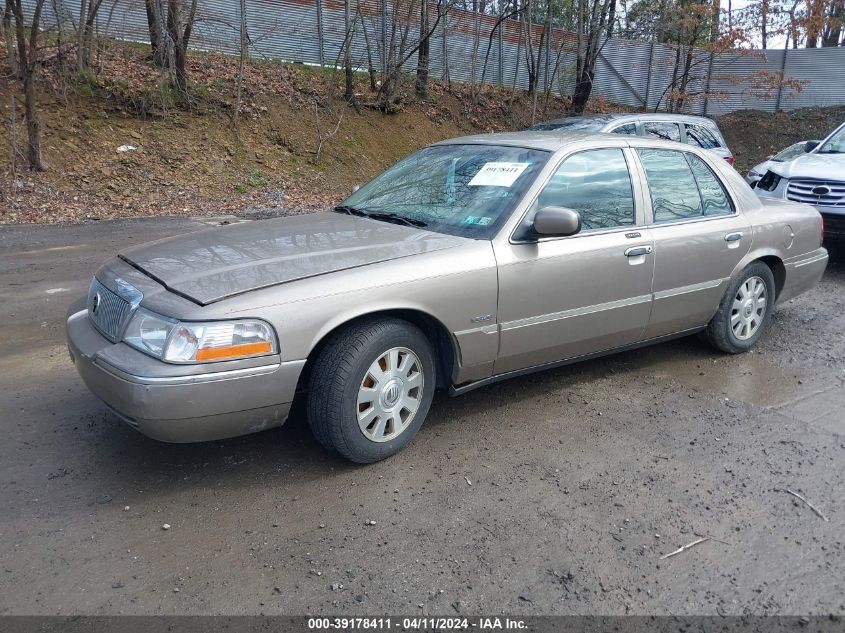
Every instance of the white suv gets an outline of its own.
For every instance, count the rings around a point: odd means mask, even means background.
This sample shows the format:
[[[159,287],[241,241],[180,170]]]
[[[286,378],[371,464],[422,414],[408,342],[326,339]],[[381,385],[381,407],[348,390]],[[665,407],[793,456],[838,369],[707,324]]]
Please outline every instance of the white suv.
[[[807,141],[806,153],[788,162],[770,164],[768,170],[757,183],[755,190],[760,197],[787,199],[812,205],[820,212],[824,220],[825,238],[845,239],[845,122],[821,142]]]

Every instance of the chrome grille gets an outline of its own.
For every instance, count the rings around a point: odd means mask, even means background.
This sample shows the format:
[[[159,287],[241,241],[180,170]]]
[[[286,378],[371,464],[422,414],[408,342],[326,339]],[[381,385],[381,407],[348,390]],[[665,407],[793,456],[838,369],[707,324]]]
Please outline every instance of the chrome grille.
[[[822,206],[845,208],[845,182],[841,181],[806,179],[794,179],[789,181],[787,189],[787,198],[794,201]]]
[[[90,285],[88,297],[88,312],[90,320],[101,333],[114,342],[119,339],[126,324],[127,317],[132,313],[133,305],[128,301],[106,287],[95,278]]]

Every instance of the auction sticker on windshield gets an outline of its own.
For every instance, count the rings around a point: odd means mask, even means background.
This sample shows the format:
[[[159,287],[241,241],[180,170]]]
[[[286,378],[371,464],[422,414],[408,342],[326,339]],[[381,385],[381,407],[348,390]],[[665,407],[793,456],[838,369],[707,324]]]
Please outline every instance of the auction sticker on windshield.
[[[501,162],[487,162],[469,182],[467,186],[487,186],[510,187],[531,163]]]

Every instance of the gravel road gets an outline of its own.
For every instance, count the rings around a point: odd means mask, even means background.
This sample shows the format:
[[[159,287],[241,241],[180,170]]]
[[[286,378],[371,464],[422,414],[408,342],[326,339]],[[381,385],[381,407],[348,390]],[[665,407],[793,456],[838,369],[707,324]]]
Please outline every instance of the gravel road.
[[[423,430],[404,453],[368,468],[351,465],[319,449],[298,412],[284,428],[248,437],[196,445],[165,445],[145,438],[116,419],[83,387],[66,354],[62,321],[68,304],[84,292],[95,267],[120,247],[202,227],[195,221],[171,218],[58,226],[0,226],[0,434],[0,614],[479,614],[845,614],[845,251],[836,252],[819,287],[779,308],[767,336],[753,353],[728,357],[687,339],[505,382],[453,399],[439,395]],[[710,539],[668,559],[660,557],[705,536]],[[803,495],[828,521],[786,489]]]

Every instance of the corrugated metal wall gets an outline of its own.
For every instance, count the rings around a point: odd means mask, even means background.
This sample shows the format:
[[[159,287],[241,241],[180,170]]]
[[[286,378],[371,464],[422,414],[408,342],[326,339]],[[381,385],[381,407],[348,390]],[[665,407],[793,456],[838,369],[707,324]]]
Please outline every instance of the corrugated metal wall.
[[[711,59],[703,54],[695,57],[687,111],[714,116],[739,109],[753,108],[771,111],[845,103],[845,47],[819,49],[744,51]],[[527,61],[529,38],[538,63],[539,87],[570,95],[573,86],[575,34],[556,31],[538,59],[537,52],[543,27],[534,23],[530,33],[526,23],[508,19],[489,37],[497,18],[451,8],[435,29],[430,48],[431,75],[460,83],[479,82],[525,89],[528,85]],[[333,66],[339,61],[345,36],[343,0],[245,0],[251,57]],[[605,46],[598,61],[593,96],[636,107],[661,108],[676,65],[676,52],[666,45],[612,38]],[[352,0],[353,31],[351,48],[354,66],[365,70],[371,62],[375,70],[383,70],[388,49],[397,49],[401,40],[414,44],[419,36],[419,5],[413,0]],[[199,0],[197,20],[191,42],[193,48],[235,54],[239,48],[240,0]],[[149,41],[144,0],[114,0],[101,8],[97,26],[99,35],[135,41]],[[63,15],[66,28],[73,28],[79,5],[71,0],[49,0],[45,12],[45,23],[55,27]],[[405,64],[405,71],[412,71],[417,61],[414,54]],[[803,83],[801,92],[789,85],[792,79]],[[787,80],[786,88],[778,89],[780,72]],[[431,4],[431,24],[436,20],[436,8]]]

